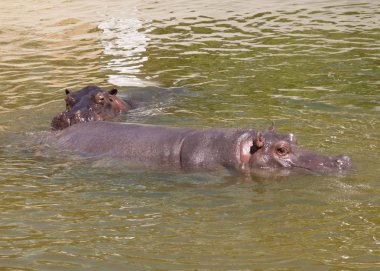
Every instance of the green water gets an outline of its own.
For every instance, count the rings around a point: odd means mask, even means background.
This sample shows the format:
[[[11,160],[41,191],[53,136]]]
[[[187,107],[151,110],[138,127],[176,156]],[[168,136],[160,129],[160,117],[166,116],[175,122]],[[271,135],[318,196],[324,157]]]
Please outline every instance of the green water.
[[[376,1],[217,1],[213,0],[195,1],[17,1],[1,0],[0,9],[0,270],[376,270],[380,268],[380,169],[378,150],[380,146],[380,3]],[[150,98],[149,102],[126,117],[126,121],[179,126],[206,127],[250,127],[266,129],[274,119],[279,132],[293,132],[297,137],[300,145],[327,154],[349,154],[355,163],[355,172],[347,176],[255,177],[248,181],[224,172],[189,173],[131,169],[116,161],[98,160],[57,153],[34,143],[48,130],[52,117],[64,109],[64,88],[78,89],[89,84],[118,88],[124,97],[139,92]]]

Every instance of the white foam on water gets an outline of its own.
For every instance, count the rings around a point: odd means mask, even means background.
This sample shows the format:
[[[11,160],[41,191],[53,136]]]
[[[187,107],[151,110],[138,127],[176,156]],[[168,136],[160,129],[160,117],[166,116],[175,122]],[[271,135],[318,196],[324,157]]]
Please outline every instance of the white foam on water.
[[[102,43],[104,47],[104,54],[112,57],[107,64],[107,68],[115,72],[115,74],[109,75],[109,83],[119,86],[141,86],[152,85],[138,77],[141,72],[141,68],[148,58],[144,53],[148,44],[149,39],[143,32],[139,31],[143,26],[143,22],[137,18],[133,17],[127,18],[111,18],[99,24],[98,28],[103,31],[102,38]]]

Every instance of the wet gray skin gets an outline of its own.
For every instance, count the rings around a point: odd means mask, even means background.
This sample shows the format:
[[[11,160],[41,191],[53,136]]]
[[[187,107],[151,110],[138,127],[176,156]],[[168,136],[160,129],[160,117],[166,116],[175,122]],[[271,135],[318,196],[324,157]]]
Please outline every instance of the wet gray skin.
[[[95,86],[88,86],[76,92],[71,92],[65,89],[66,95],[65,99],[66,103],[66,110],[53,118],[51,126],[53,130],[61,130],[77,123],[93,121],[118,121],[124,113],[131,109],[131,107],[128,102],[121,99],[116,96],[117,92],[117,89],[113,89],[109,91],[103,89]]]
[[[115,157],[137,164],[187,169],[211,169],[222,167],[239,172],[249,172],[253,170],[298,172],[307,173],[333,173],[344,172],[352,168],[351,159],[346,155],[328,156],[315,153],[299,147],[293,134],[280,135],[275,132],[273,125],[269,130],[261,131],[245,128],[233,128],[223,129],[215,128],[200,130],[190,128],[107,122],[87,122],[72,126],[56,134],[57,144],[60,148],[78,152],[85,155],[107,157]]]

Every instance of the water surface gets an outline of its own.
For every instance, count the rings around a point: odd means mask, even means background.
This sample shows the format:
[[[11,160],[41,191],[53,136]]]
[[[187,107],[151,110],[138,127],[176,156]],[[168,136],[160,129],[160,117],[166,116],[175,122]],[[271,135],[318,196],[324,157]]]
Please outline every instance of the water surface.
[[[380,4],[375,1],[213,1],[42,1],[2,0],[0,4],[0,182],[0,267],[5,270],[364,270],[377,270],[380,266],[380,206],[379,164],[380,130],[379,123],[380,101]],[[250,127],[266,129],[272,120],[276,121],[278,131],[296,133],[300,145],[327,154],[349,153],[355,163],[356,171],[347,176],[254,177],[248,181],[224,172],[187,173],[132,169],[116,161],[94,159],[58,153],[35,143],[46,134],[53,116],[64,109],[64,88],[77,89],[89,84],[118,88],[123,96],[138,94],[148,100],[145,105],[127,116],[125,121],[190,127]]]

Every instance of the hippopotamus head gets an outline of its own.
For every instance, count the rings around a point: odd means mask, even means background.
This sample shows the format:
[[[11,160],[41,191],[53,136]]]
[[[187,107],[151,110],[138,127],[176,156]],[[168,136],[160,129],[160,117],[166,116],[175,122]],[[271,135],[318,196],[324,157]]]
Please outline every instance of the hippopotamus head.
[[[274,123],[273,123],[269,130],[257,133],[254,143],[250,149],[250,155],[246,157],[248,161],[250,169],[257,169],[257,168],[273,170],[288,170],[293,172],[326,173],[336,173],[346,171],[352,168],[352,163],[349,157],[345,155],[333,156],[327,156],[303,149],[297,145],[297,141],[294,135],[290,133],[288,134],[280,135],[275,132]]]
[[[127,112],[130,108],[126,102],[116,96],[118,90],[114,89],[107,91],[101,88],[94,86],[88,86],[76,92],[72,92],[66,89],[66,95],[65,99],[66,103],[66,110],[53,118],[51,125],[53,130],[61,130],[67,127],[80,122],[99,121],[116,121],[120,119],[123,113]]]

